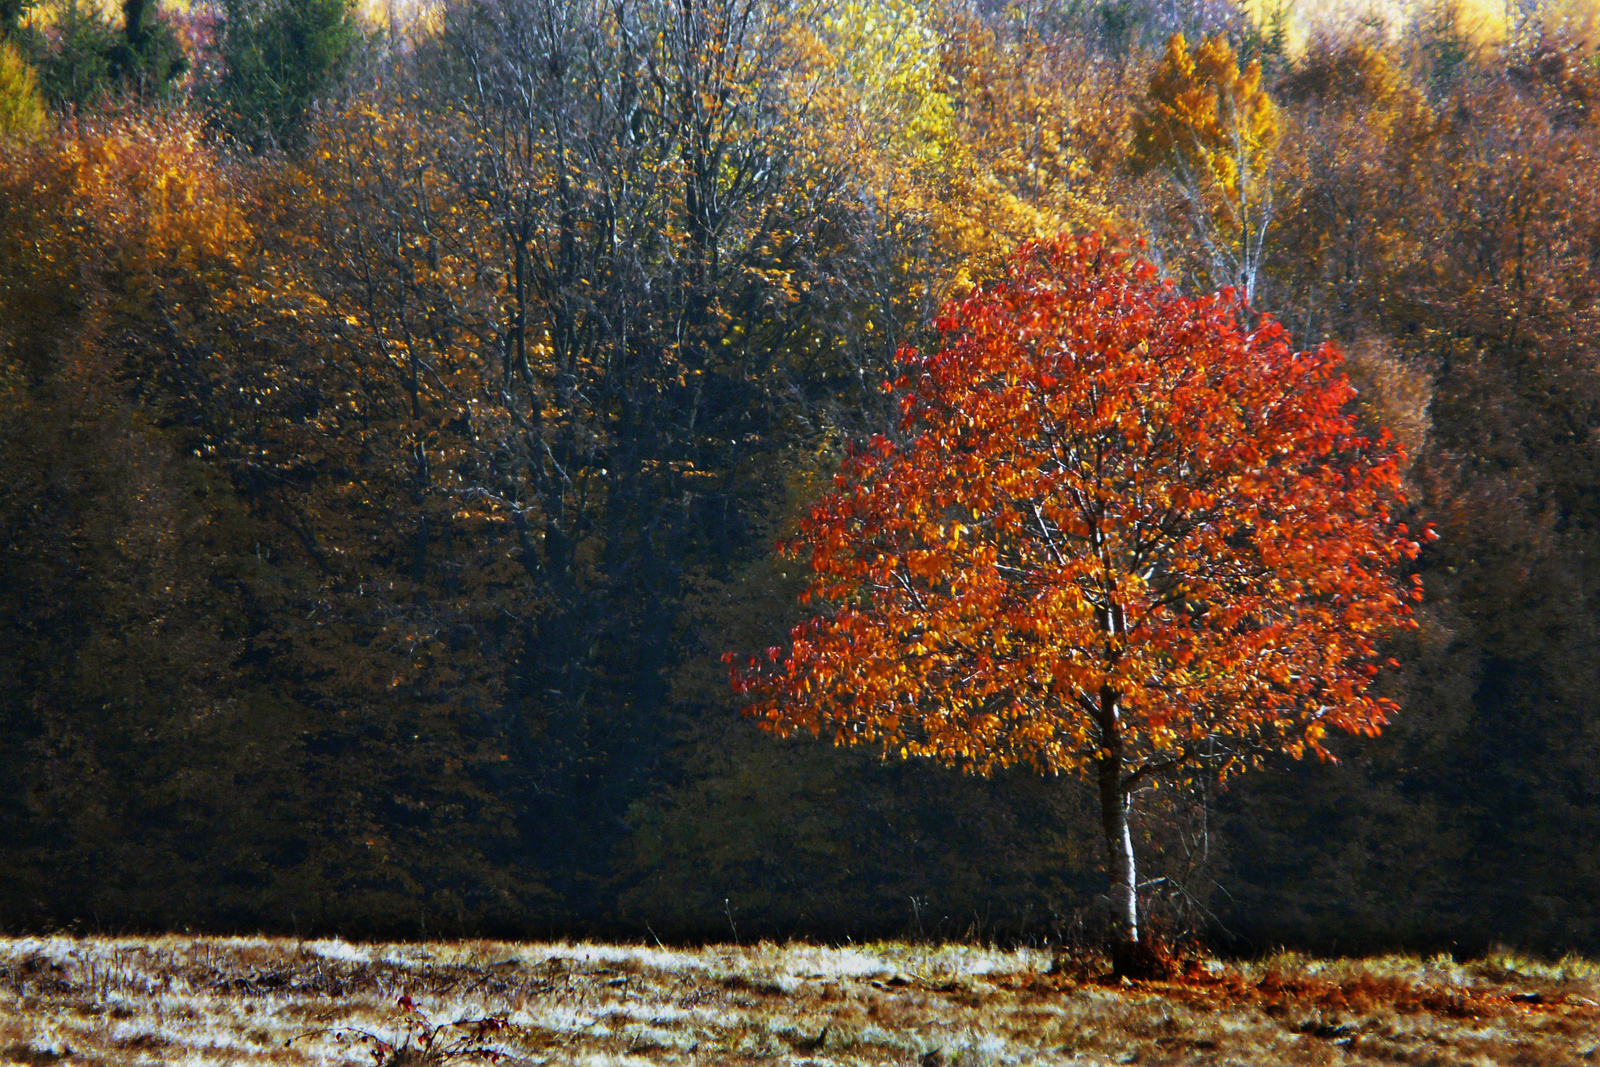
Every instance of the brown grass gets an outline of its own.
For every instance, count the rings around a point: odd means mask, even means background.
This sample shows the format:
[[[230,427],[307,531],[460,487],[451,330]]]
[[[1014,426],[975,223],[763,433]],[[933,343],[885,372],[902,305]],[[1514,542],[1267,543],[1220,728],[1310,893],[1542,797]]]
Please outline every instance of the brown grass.
[[[0,1061],[21,1064],[408,1064],[486,1061],[485,1050],[509,1064],[895,1064],[955,1067],[1020,1064],[1429,1064],[1538,1065],[1600,1064],[1600,966],[1573,957],[1550,965],[1503,952],[1472,963],[1396,956],[1362,960],[1321,960],[1286,954],[1251,963],[1198,962],[1177,982],[1104,984],[1092,960],[1054,967],[1048,953],[958,946],[722,946],[679,951],[634,946],[473,942],[363,945],[266,939],[78,939],[59,937],[0,940]],[[417,1048],[431,1031],[435,1033],[431,1059]]]

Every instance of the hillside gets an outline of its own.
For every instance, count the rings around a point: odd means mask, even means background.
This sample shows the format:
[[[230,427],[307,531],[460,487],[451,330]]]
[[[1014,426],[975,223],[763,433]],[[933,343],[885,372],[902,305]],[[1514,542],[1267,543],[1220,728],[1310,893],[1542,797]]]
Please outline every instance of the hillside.
[[[1272,0],[466,0],[368,5],[352,0],[0,0],[0,929],[236,932],[358,939],[962,940],[1031,943],[1110,926],[1108,886],[1144,887],[1147,917],[1229,952],[1482,954],[1491,945],[1600,958],[1600,181],[1600,70],[1593,0],[1416,0],[1321,4],[1304,25]],[[983,303],[1039,249],[1063,240],[1125,250],[1165,323],[1206,315],[1262,349],[1182,343],[1187,380],[1219,388],[1104,405],[1095,363],[1021,369],[1089,346],[996,344],[980,392],[1011,395],[986,441],[962,431],[974,408],[952,393],[942,424],[918,398],[925,369],[1001,306]],[[838,644],[838,706],[876,719],[822,722],[801,676],[769,718],[729,672],[898,589],[906,641]],[[969,504],[885,497],[885,545],[835,524],[849,555],[790,554],[852,455],[915,440],[929,449],[920,476],[882,485],[964,493]],[[1350,523],[1365,513],[1420,551],[1385,567],[1421,599],[1352,618]],[[1054,462],[1156,441],[1170,492],[1152,493],[1153,462],[1083,465],[1105,484],[1064,495],[1060,478],[1008,485],[1014,448]],[[1131,832],[1106,833],[1104,792],[1073,774],[1122,743],[1128,719],[1077,712],[1149,709],[1145,760],[1119,779]],[[1018,567],[1010,521],[1071,495],[1093,506],[1066,526],[1045,520],[1034,565]],[[1132,610],[1149,655],[1137,671],[1101,621]],[[1029,385],[1094,399],[1052,429]],[[1321,370],[1242,415],[1271,367]],[[1277,633],[1290,620],[1338,619],[1340,634],[1297,638],[1294,668]],[[1144,341],[1094,349],[1140,356],[1112,380],[1156,386]],[[1216,486],[1272,483],[1292,496],[1243,508]],[[1118,528],[1126,581],[1087,577]],[[921,616],[957,579],[991,599]],[[1108,838],[1138,859],[1134,886],[1108,863]],[[970,736],[907,736],[947,716]],[[1241,603],[1240,565],[1274,602]],[[1002,647],[1016,670],[972,685]],[[1120,338],[1134,304],[1095,320]],[[1382,480],[1348,482],[1378,456]],[[1244,564],[1218,561],[1253,536]],[[798,727],[782,744],[756,725]]]
[[[169,938],[25,938],[0,941],[0,1056],[18,1064],[338,1064],[460,1062],[636,1064],[758,1063],[813,1064],[1457,1064],[1555,1065],[1600,1062],[1600,966],[1572,958],[1550,965],[1501,954],[1468,964],[1395,956],[1362,960],[1320,960],[1285,954],[1252,963],[1206,961],[1180,983],[1098,984],[1091,961],[1051,971],[1049,952],[954,945],[720,945],[688,950],[580,943],[425,942],[358,945],[337,940]],[[427,1035],[435,1026],[434,1058],[392,1050]]]

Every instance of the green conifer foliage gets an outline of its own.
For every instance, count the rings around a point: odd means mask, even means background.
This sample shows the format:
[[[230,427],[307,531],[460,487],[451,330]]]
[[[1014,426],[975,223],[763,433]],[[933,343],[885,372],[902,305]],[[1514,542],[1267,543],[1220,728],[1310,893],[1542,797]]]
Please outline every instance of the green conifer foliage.
[[[189,64],[175,33],[166,23],[154,18],[150,0],[122,0],[124,23],[120,39],[111,49],[107,58],[111,74],[120,84],[124,91],[137,93],[140,97],[159,96],[188,69]]]
[[[225,70],[215,92],[222,125],[256,150],[270,146],[292,146],[302,138],[304,117],[314,101],[338,81],[362,36],[351,0],[227,0],[222,48]]]
[[[10,41],[22,57],[36,68],[39,94],[50,106],[61,111],[78,111],[126,96],[148,101],[166,95],[190,66],[175,30],[157,15],[151,0],[124,0],[121,25],[99,6],[87,0],[58,0],[40,7],[29,0],[0,0],[0,36]],[[23,17],[37,7],[44,19]]]

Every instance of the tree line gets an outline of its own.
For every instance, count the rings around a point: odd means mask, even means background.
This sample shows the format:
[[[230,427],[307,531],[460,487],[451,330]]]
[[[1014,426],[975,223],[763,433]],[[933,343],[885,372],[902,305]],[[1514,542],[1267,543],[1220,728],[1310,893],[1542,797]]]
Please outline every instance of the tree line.
[[[1593,839],[1600,818],[1595,575],[1596,261],[1600,248],[1594,29],[1554,6],[1491,33],[1450,7],[1392,25],[1300,26],[1215,3],[968,4],[807,0],[463,0],[381,16],[328,0],[266,0],[176,11],[128,1],[116,17],[70,3],[0,8],[0,525],[0,722],[5,734],[0,921],[5,925],[688,936],[900,933],[1071,936],[1105,913],[1092,797],[1076,785],[1002,773],[983,780],[760,736],[737,716],[721,653],[766,647],[796,622],[799,569],[772,553],[851,444],[892,425],[896,350],[931,341],[937,309],[997,275],[1018,243],[1063,232],[1121,232],[1187,292],[1234,288],[1306,349],[1331,339],[1346,349],[1360,425],[1389,428],[1406,449],[1408,496],[1441,535],[1412,564],[1427,594],[1381,693],[1403,708],[1382,738],[1328,741],[1340,764],[1284,761],[1256,778],[1144,798],[1134,823],[1167,857],[1149,889],[1156,914],[1251,943],[1596,946]]]

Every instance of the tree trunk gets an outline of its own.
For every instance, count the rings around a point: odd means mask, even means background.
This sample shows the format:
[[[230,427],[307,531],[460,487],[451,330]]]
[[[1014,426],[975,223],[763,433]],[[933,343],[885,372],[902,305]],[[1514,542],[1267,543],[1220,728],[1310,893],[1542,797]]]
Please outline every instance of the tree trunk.
[[[1117,942],[1131,944],[1139,942],[1137,890],[1137,871],[1128,817],[1129,802],[1121,783],[1120,744],[1099,760],[1099,786],[1102,822],[1107,848],[1107,863]]]
[[[1140,936],[1137,869],[1129,820],[1130,797],[1123,783],[1123,762],[1116,699],[1108,694],[1102,697],[1102,721],[1105,752],[1097,762],[1102,821],[1107,847],[1107,862],[1114,924],[1111,954],[1114,977],[1141,980],[1171,980],[1179,974],[1178,964],[1159,941]]]
[[[1121,731],[1119,694],[1107,686],[1100,693],[1099,723],[1102,752],[1097,762],[1102,824],[1107,847],[1107,861],[1114,925],[1111,952],[1114,977],[1137,979],[1172,978],[1172,962],[1161,946],[1140,937],[1137,889],[1137,869],[1129,820],[1130,797],[1124,783],[1124,757]],[[1120,614],[1110,613],[1107,620],[1120,630]]]

